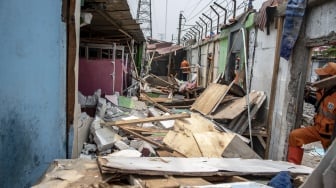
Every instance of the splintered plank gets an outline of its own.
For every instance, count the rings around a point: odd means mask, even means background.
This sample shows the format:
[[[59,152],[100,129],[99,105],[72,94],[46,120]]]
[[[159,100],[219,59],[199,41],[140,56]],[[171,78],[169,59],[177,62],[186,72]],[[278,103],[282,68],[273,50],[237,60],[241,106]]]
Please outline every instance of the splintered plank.
[[[102,124],[108,126],[128,125],[131,124],[144,123],[160,121],[170,120],[174,119],[189,118],[190,118],[190,114],[186,113],[181,113],[183,114],[166,115],[158,117],[153,117],[137,119],[125,120],[121,120],[109,122],[101,123]]]
[[[312,82],[312,86],[319,88],[329,88],[335,86],[336,86],[336,75],[329,77],[318,81],[313,83]]]
[[[231,104],[227,105],[223,105],[219,107],[216,111],[211,117],[214,119],[233,119],[240,115],[247,107],[246,95],[245,97],[238,99],[232,102]],[[257,99],[260,94],[261,93],[255,92],[251,92],[249,95],[250,104],[254,103]]]
[[[195,110],[205,115],[207,115],[211,113],[223,99],[227,93],[229,89],[229,86],[219,84],[211,83],[207,88],[196,100],[191,107],[191,110]]]

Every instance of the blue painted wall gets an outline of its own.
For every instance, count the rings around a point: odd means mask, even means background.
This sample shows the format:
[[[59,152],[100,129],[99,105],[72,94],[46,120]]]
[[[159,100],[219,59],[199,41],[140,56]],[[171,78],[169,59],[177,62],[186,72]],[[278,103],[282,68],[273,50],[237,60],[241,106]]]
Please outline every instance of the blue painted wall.
[[[62,0],[35,0],[31,1],[13,0],[7,1],[1,0],[0,5],[0,127],[0,187],[28,187],[34,184],[55,158],[65,158],[66,154],[65,139],[66,122],[65,116],[66,104],[66,27],[61,18]]]

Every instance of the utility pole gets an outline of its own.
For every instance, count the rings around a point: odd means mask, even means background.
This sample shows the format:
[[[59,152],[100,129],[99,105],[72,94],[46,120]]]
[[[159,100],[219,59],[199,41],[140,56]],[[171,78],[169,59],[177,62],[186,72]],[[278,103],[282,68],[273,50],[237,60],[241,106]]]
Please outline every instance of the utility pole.
[[[179,20],[178,35],[178,40],[177,44],[179,45],[180,44],[181,32],[181,27],[183,15],[182,14],[182,10],[179,15]]]
[[[152,17],[151,4],[151,0],[139,0],[138,3],[137,16],[138,24],[139,22],[146,38],[148,37],[152,38]]]

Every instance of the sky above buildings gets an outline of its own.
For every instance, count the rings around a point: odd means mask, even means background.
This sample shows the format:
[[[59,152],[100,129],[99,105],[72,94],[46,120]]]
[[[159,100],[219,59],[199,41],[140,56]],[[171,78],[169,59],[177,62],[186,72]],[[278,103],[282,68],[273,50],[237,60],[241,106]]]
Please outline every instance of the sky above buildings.
[[[170,41],[173,39],[176,42],[178,31],[179,15],[181,11],[185,19],[181,21],[183,22],[182,31],[186,30],[194,25],[196,25],[196,21],[200,22],[199,17],[201,17],[203,13],[212,17],[216,17],[215,13],[210,9],[210,5],[217,8],[214,4],[214,1],[226,8],[231,9],[233,5],[231,0],[152,0],[152,32],[153,38],[161,40]],[[138,1],[140,0],[128,0],[131,9],[132,15],[136,16]],[[258,10],[264,0],[254,0],[253,3],[254,8]],[[248,0],[237,0],[237,8],[239,4],[242,12],[243,10],[243,6],[247,4]],[[182,32],[182,37],[184,33],[183,31]]]

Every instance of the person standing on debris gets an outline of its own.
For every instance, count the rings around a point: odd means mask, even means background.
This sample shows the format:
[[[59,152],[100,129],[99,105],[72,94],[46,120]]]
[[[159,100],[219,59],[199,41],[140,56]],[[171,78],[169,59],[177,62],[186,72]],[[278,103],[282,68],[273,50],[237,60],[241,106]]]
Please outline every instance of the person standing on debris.
[[[336,119],[336,86],[329,88],[322,88],[316,91],[316,104],[315,102],[316,113],[314,117],[314,125],[303,128],[296,129],[291,132],[289,136],[289,143],[287,159],[290,162],[297,164],[301,164],[302,159],[304,151],[302,147],[304,144],[308,144],[317,141],[321,141],[322,146],[326,150],[336,136],[336,131],[335,127]],[[335,75],[336,75],[336,63],[330,62],[326,66],[314,70],[321,80],[322,79]],[[312,97],[310,97],[310,102],[312,102]]]
[[[182,79],[183,81],[187,81],[188,80],[188,76],[190,72],[190,67],[189,63],[184,56],[183,60],[180,65],[180,68],[182,72]]]

